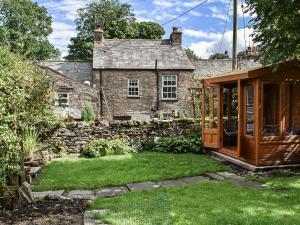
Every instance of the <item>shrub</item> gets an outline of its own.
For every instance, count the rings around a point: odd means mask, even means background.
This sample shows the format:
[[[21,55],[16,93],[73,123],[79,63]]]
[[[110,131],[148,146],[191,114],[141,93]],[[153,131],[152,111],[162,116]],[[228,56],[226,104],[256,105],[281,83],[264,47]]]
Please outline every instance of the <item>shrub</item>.
[[[160,138],[156,141],[152,140],[154,141],[148,140],[147,143],[146,141],[144,146],[150,151],[162,152],[183,153],[191,152],[194,153],[203,153],[201,139],[200,141],[200,137],[196,138],[197,137],[187,136],[178,136],[176,137],[164,137]]]
[[[99,139],[91,142],[83,148],[82,155],[85,157],[91,158],[104,156],[109,152],[111,151],[110,146],[108,141],[104,139]]]
[[[45,146],[43,146],[42,150],[46,149],[50,151],[51,155],[53,155],[55,157],[63,157],[67,155],[68,153],[67,148],[65,146],[61,145],[52,144],[48,144]]]
[[[115,139],[111,141],[110,140],[110,144],[114,154],[116,155],[120,155],[127,154],[134,151],[129,142],[124,139]]]
[[[95,115],[93,107],[91,103],[90,102],[86,102],[83,109],[81,113],[81,120],[84,121],[88,122],[90,121],[94,121],[95,119]]]
[[[110,141],[108,140],[103,139],[99,139],[93,141],[84,147],[81,153],[82,156],[90,158],[100,157],[108,155],[121,155],[126,154],[130,152],[133,152],[133,149],[127,141],[123,139],[115,139]]]

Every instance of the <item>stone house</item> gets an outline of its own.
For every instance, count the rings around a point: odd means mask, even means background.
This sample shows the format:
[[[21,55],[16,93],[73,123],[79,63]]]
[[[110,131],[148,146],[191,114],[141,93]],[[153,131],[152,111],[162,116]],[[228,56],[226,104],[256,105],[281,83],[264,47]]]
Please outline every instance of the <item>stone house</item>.
[[[86,102],[92,103],[94,109],[96,114],[99,114],[100,105],[99,104],[99,91],[86,85],[79,81],[69,77],[49,67],[42,67],[48,76],[51,81],[53,82],[55,91],[54,95],[54,111],[56,116],[61,119],[65,118],[69,116],[73,117],[75,119],[81,119],[81,112]]]
[[[186,55],[185,51],[182,47],[182,33],[176,28],[174,28],[170,38],[165,40],[125,39],[104,39],[102,30],[99,28],[95,30],[95,40],[93,58],[92,83],[96,85],[101,91],[100,99],[101,103],[101,115],[109,119],[149,119],[155,112],[160,111],[170,113],[175,110],[179,110],[184,111],[187,115],[191,115],[191,99],[189,91],[189,87],[193,86],[193,75],[194,67]]]
[[[102,29],[96,28],[94,38],[93,61],[50,61],[40,62],[41,66],[45,68],[48,75],[54,81],[56,88],[56,94],[55,98],[65,102],[68,101],[68,107],[62,107],[56,103],[55,110],[58,115],[63,118],[69,113],[78,119],[84,103],[86,101],[92,102],[97,116],[110,120],[147,120],[154,116],[155,113],[162,112],[168,116],[173,112],[180,111],[185,112],[188,116],[192,116],[193,112],[192,101],[190,89],[195,86],[195,79],[202,79],[231,71],[231,59],[219,60],[203,60],[190,62],[182,46],[182,33],[178,28],[174,28],[169,39],[160,40],[130,39],[104,39]],[[239,62],[239,69],[258,67],[256,66],[260,65],[252,60],[243,60]]]

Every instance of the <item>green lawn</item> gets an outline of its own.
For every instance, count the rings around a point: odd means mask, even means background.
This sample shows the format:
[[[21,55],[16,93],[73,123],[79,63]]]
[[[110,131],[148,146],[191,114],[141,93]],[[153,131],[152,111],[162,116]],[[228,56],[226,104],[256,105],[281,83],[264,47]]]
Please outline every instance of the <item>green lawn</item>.
[[[135,182],[150,181],[157,181],[167,179],[175,179],[183,177],[201,175],[207,172],[214,172],[230,170],[231,169],[204,155],[184,154],[150,153],[143,153],[139,154],[132,154],[121,156],[109,156],[101,158],[91,159],[66,159],[56,160],[45,166],[34,187],[34,191],[53,190],[91,189],[108,186],[112,186]]]
[[[153,225],[151,224],[172,225],[276,225],[280,224],[289,225],[300,225],[300,176],[292,178],[274,181],[274,187],[268,190],[258,190],[243,188],[229,182],[213,182],[209,181],[192,185],[188,185],[180,187],[172,187],[146,191],[130,192],[115,198],[106,199],[98,198],[93,204],[92,208],[109,208],[113,210],[106,215],[99,218],[104,222],[116,225]],[[288,191],[277,190],[276,182],[282,188],[289,188]]]

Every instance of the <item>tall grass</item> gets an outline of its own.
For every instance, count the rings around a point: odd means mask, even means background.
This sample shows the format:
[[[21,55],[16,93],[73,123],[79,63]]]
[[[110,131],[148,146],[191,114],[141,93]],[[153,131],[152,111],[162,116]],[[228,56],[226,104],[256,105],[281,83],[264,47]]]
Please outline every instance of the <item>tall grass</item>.
[[[38,147],[39,140],[38,133],[35,129],[26,128],[24,131],[23,142],[23,148],[24,156],[26,157],[30,155],[32,153],[36,152]]]

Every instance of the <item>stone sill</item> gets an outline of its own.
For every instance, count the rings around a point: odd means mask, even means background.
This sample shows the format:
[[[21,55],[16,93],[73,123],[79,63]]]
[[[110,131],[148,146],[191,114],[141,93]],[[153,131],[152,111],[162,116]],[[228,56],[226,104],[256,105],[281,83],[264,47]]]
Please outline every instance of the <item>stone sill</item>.
[[[127,96],[128,99],[140,99],[142,97],[138,96]]]
[[[176,99],[162,99],[159,101],[164,102],[177,102],[180,100]]]

